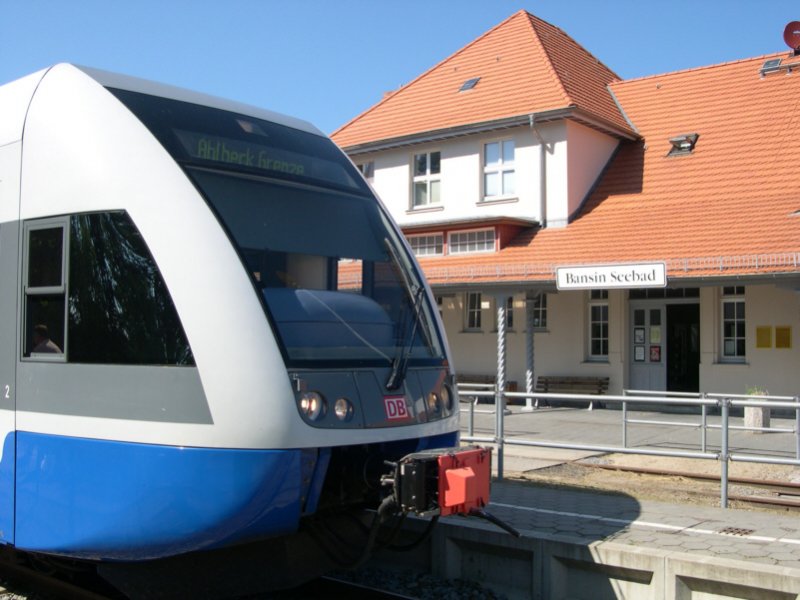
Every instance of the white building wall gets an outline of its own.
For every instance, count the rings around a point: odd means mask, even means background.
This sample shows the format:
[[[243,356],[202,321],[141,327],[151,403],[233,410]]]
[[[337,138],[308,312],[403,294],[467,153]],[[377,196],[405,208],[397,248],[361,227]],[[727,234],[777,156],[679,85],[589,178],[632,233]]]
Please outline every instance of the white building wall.
[[[770,394],[794,396],[800,395],[800,311],[800,293],[772,285],[754,285],[745,287],[746,359],[742,364],[721,361],[721,311],[720,288],[701,288],[701,348],[700,383],[702,391],[720,393],[743,394],[755,387],[766,389]],[[774,326],[792,326],[791,349],[775,349]],[[772,348],[756,348],[756,329],[763,326],[772,327]]]
[[[577,123],[571,122],[566,122],[567,136],[569,140],[568,155],[568,188],[567,217],[571,216],[578,210],[597,180],[619,144],[619,140]],[[549,225],[556,225],[551,221]]]
[[[357,163],[374,162],[373,187],[401,226],[496,217],[513,217],[547,222],[548,226],[565,226],[570,215],[579,207],[617,146],[618,140],[576,123],[561,121],[494,132],[457,138],[435,144],[423,144],[354,157]],[[495,200],[483,201],[483,150],[485,143],[514,140],[515,195]],[[414,155],[435,151],[441,152],[441,200],[439,204],[413,209],[411,204],[412,186],[412,167]]]
[[[588,322],[587,293],[582,291],[548,294],[547,328],[534,331],[535,375],[578,375],[610,377],[609,393],[620,393],[623,388],[623,349],[625,337],[625,296],[621,291],[612,290],[609,295],[609,360],[596,362],[587,360],[588,348]],[[497,339],[494,302],[490,292],[483,292],[482,331],[464,331],[464,293],[446,297],[442,304],[442,314],[453,357],[454,366],[457,374],[493,375],[496,371]],[[524,293],[514,294],[514,326],[507,334],[507,380],[516,382],[520,390],[524,390],[526,367],[526,346]]]
[[[701,338],[700,391],[719,393],[745,394],[749,388],[760,387],[775,395],[798,396],[800,390],[800,294],[774,285],[745,285],[747,358],[742,364],[721,361],[721,320],[720,287],[706,287],[700,289],[700,328]],[[534,332],[535,375],[571,375],[608,376],[610,380],[609,394],[620,394],[627,386],[629,321],[627,290],[610,290],[609,295],[609,354],[607,362],[587,361],[588,319],[588,291],[548,293],[547,328]],[[483,291],[483,326],[481,332],[464,332],[464,294],[447,296],[441,307],[457,373],[491,375],[496,372],[496,352],[497,344],[494,303],[490,292]],[[516,381],[520,390],[524,389],[526,357],[524,293],[514,294],[514,326],[507,334],[507,381]],[[792,330],[791,349],[776,349],[774,342],[774,326],[789,326]],[[756,327],[769,326],[773,328],[773,348],[756,348]]]

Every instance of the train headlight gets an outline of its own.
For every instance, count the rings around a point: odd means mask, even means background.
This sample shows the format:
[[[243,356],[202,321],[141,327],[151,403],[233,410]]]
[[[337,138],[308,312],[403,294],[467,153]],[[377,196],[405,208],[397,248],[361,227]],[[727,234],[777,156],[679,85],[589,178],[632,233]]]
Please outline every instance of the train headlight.
[[[303,392],[299,398],[299,406],[301,411],[308,420],[315,421],[323,417],[326,411],[326,404],[324,399],[318,392]]]
[[[349,421],[352,417],[354,413],[354,406],[347,398],[341,397],[336,400],[334,407],[334,415],[341,421]]]
[[[451,412],[453,408],[453,393],[448,385],[444,385],[441,390],[441,396],[443,404],[445,408],[448,412]]]
[[[427,400],[428,407],[428,411],[433,414],[437,414],[441,413],[443,405],[442,397],[439,393],[434,391],[429,393]]]

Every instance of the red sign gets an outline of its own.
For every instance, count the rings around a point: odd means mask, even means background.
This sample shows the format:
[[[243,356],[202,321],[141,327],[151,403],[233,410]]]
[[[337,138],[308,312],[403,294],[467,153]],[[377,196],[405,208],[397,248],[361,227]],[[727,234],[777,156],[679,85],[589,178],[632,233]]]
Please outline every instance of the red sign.
[[[410,416],[404,396],[388,396],[384,398],[385,409],[388,420],[404,420],[409,418]]]

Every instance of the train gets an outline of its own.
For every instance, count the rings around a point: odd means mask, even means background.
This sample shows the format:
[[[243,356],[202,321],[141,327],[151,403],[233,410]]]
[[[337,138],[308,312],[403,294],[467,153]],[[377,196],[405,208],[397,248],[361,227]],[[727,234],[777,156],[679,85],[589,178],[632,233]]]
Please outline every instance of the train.
[[[139,564],[300,535],[304,522],[379,503],[386,466],[410,454],[458,447],[458,410],[454,375],[435,300],[401,232],[361,174],[329,138],[305,121],[176,87],[71,64],[59,64],[0,86],[0,416],[0,545],[37,555],[112,565]]]

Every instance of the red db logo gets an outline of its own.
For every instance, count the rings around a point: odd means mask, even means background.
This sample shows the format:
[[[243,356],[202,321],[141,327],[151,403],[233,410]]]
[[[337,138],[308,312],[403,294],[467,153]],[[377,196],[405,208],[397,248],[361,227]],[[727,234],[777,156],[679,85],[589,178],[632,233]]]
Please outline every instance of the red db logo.
[[[406,419],[410,416],[407,408],[404,396],[390,396],[388,397],[384,397],[385,411],[386,411],[387,419],[392,420],[397,420]]]

